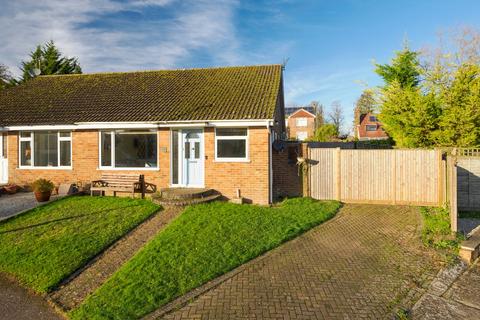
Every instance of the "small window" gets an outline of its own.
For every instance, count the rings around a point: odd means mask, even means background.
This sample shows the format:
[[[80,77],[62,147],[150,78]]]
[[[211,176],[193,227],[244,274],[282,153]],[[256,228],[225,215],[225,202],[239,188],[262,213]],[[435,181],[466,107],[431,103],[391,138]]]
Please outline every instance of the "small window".
[[[370,122],[376,122],[377,120],[378,119],[374,116],[370,116],[369,118]]]
[[[375,125],[367,125],[366,127],[366,131],[375,131],[377,130],[377,126]]]
[[[296,118],[296,127],[306,127],[307,125],[307,118]]]
[[[248,147],[247,143],[248,135],[248,130],[245,128],[220,128],[216,130],[215,140],[216,142],[216,159],[223,160],[230,160],[234,161],[243,160],[247,159]]]

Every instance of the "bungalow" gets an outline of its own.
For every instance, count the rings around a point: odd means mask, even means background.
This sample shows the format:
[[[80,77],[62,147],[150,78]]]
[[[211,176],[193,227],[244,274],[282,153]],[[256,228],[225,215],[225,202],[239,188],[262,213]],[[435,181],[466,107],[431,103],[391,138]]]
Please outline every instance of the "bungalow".
[[[384,130],[382,124],[378,119],[376,114],[369,112],[370,113],[360,114],[359,116],[358,123],[359,123],[356,127],[355,132],[356,138],[361,141],[376,140],[385,140],[389,138],[388,134]]]
[[[272,201],[272,141],[285,136],[282,65],[255,66],[71,75],[40,76],[22,85],[0,92],[0,183],[28,184],[40,176],[56,183],[87,183],[100,177],[103,172],[110,172],[143,174],[147,182],[155,184],[157,188],[170,187],[202,187],[215,189],[228,198],[234,197],[239,189],[243,197],[254,203],[267,204]]]

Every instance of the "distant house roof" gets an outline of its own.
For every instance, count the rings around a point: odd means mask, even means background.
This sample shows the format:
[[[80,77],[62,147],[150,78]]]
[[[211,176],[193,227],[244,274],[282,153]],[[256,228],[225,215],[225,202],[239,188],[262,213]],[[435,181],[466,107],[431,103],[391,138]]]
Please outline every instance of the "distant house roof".
[[[48,76],[40,76],[21,85],[10,89],[0,91],[0,126],[72,124],[82,122],[147,122],[205,120],[273,119],[281,87],[282,65],[265,65],[259,66],[233,67],[135,72]]]
[[[368,113],[360,115],[360,123],[357,127],[357,136],[359,140],[377,140],[388,139],[389,137],[383,129],[382,123],[378,119],[376,114],[372,113]]]
[[[288,116],[289,116],[294,113],[301,109],[305,110],[315,115],[316,111],[313,107],[309,106],[305,106],[303,107],[285,107],[285,115]]]
[[[315,114],[303,108],[301,108],[297,110],[296,111],[289,115],[289,117],[294,117],[292,118],[299,117],[306,117],[315,118],[316,116]]]

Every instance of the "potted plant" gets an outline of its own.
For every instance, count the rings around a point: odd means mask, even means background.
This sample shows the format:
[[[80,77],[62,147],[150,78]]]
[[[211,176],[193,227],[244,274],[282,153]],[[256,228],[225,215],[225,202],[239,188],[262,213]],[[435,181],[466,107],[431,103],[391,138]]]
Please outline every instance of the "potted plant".
[[[43,179],[42,178],[35,180],[32,184],[32,188],[34,192],[36,200],[39,202],[44,202],[49,201],[51,194],[52,191],[55,187],[53,183],[49,180]]]

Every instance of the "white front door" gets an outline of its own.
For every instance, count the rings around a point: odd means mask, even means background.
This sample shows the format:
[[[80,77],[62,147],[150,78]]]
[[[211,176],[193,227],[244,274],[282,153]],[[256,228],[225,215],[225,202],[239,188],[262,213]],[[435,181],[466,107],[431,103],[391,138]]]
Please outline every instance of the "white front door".
[[[183,169],[182,175],[183,185],[187,187],[204,187],[204,163],[203,130],[199,129],[189,129],[187,130],[182,130],[182,138],[183,142],[182,149]]]
[[[6,135],[2,133],[0,133],[0,184],[4,184],[8,183],[8,164],[6,151],[7,147]]]

